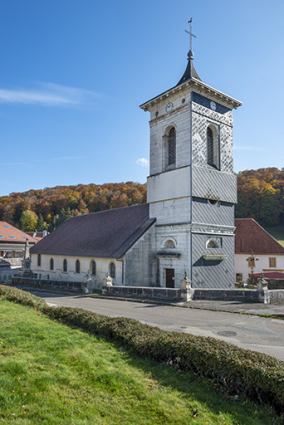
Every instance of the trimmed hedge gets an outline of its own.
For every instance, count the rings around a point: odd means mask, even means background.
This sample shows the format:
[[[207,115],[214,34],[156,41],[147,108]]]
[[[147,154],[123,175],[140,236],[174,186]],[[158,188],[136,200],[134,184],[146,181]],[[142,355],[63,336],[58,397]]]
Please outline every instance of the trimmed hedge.
[[[142,324],[136,320],[123,318],[112,318],[100,315],[80,309],[65,307],[54,308],[49,306],[41,299],[25,292],[12,288],[0,286],[0,296],[5,299],[38,308],[45,314],[64,323],[72,324],[100,337],[113,341],[133,350],[136,354],[146,359],[167,363],[183,371],[190,371],[210,379],[219,384],[231,395],[241,394],[253,401],[273,406],[279,415],[284,413],[284,362],[267,355],[242,349],[228,343],[208,337],[199,337],[187,334],[177,333],[168,333],[157,328]]]
[[[41,309],[48,304],[45,302],[46,301],[25,291],[13,287],[5,286],[0,284],[0,297],[9,301],[27,306],[33,307],[34,308]]]

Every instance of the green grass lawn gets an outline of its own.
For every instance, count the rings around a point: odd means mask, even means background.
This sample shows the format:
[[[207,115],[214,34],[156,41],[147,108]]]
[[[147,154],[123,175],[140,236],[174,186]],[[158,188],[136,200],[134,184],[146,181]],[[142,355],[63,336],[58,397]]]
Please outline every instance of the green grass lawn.
[[[272,235],[283,247],[284,245],[284,225],[278,225],[280,226],[266,227],[265,229],[268,233]]]
[[[209,381],[187,373],[180,373],[167,366],[141,360],[133,356],[129,352],[81,331],[51,320],[35,310],[6,301],[0,300],[0,423],[11,424],[64,424],[68,425],[83,424],[129,424],[133,425],[138,424],[197,424],[201,425],[214,424],[233,425],[254,424],[282,424],[281,420],[274,415],[272,410],[259,407],[239,398],[229,397],[220,393]]]

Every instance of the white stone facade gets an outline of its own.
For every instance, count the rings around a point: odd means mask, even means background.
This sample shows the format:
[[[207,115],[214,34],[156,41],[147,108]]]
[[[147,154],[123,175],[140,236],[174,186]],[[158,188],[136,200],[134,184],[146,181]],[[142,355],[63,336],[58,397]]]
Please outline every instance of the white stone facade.
[[[159,286],[164,287],[166,286],[166,269],[173,269],[174,271],[175,288],[181,288],[181,282],[185,275],[185,271],[188,275],[190,271],[190,254],[191,250],[190,239],[190,224],[185,225],[170,225],[156,226],[156,250],[158,258],[157,264],[158,270],[158,282]],[[168,241],[173,241],[172,247],[168,248]]]
[[[97,258],[87,257],[63,256],[55,255],[57,256],[41,254],[41,265],[38,267],[38,254],[31,254],[31,268],[35,273],[40,274],[43,279],[49,278],[51,280],[64,280],[72,282],[86,282],[86,275],[88,271],[90,272],[95,288],[101,288],[103,284],[103,280],[106,274],[110,272],[110,265],[113,261],[115,265],[115,277],[113,280],[113,284],[120,285],[122,284],[122,262],[114,259]],[[92,276],[92,261],[96,261],[96,275]],[[80,260],[80,273],[76,273],[76,261]],[[63,272],[63,261],[67,259],[67,272]],[[50,260],[53,259],[54,263],[53,270],[50,270]]]

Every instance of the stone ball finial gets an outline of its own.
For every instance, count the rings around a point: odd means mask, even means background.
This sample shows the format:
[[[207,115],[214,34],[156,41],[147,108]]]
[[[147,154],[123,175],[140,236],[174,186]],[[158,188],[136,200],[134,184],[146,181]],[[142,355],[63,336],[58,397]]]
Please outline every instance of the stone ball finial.
[[[187,57],[188,55],[188,60],[191,59],[193,59],[194,53],[190,50],[189,50],[188,54]]]

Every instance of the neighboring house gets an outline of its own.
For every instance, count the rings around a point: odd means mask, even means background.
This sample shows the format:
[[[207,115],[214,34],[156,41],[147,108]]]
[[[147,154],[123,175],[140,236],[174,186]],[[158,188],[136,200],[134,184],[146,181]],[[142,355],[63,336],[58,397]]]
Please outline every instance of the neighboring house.
[[[48,234],[47,230],[39,231],[35,230],[34,232],[26,232],[27,234],[28,235],[32,237],[39,242],[42,238],[47,236],[49,233]]]
[[[249,219],[235,219],[235,265],[236,281],[246,281],[251,275],[251,269],[253,266],[253,274],[263,273],[267,273],[266,277],[281,276],[279,273],[284,273],[284,247],[280,244],[253,219],[247,218]],[[271,272],[275,272],[272,276]]]
[[[178,287],[186,272],[194,288],[234,288],[235,279],[234,264],[234,205],[237,201],[236,176],[233,169],[233,110],[240,106],[241,102],[209,86],[201,80],[193,65],[193,53],[189,50],[187,67],[180,81],[172,88],[141,105],[142,110],[150,112],[150,175],[147,182],[147,204],[73,217],[31,249],[32,268],[34,272],[46,276],[69,280],[84,281],[88,270],[98,286],[102,286],[103,278],[107,272],[114,277],[115,285],[157,286],[170,288]]]
[[[28,241],[29,245],[32,246],[36,244],[37,240],[20,230],[11,225],[6,222],[0,221],[0,259],[3,259],[7,261],[13,266],[22,266],[21,261],[23,260],[25,248],[26,241]]]

